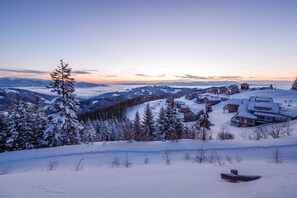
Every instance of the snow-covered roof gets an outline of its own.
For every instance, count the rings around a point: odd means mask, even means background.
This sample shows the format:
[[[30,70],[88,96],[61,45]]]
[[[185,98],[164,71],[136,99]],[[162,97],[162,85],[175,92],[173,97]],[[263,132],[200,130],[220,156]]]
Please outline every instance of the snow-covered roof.
[[[185,105],[185,102],[183,101],[175,101],[175,103],[181,105]]]
[[[226,104],[229,105],[239,105],[243,102],[242,101],[241,99],[228,99],[230,100],[226,101]]]
[[[253,115],[253,114],[248,111],[249,100],[245,99],[242,100],[242,105],[241,103],[238,109],[238,115],[236,116],[247,118],[254,119],[258,118],[257,117]]]
[[[207,97],[208,101],[215,101],[213,102],[217,101],[221,101],[221,98],[215,97]]]
[[[189,106],[187,105],[181,105],[181,108],[189,108]]]
[[[255,102],[272,102],[273,103],[274,102],[272,97],[262,97],[252,96],[251,98],[250,96],[250,101]]]
[[[285,109],[281,109],[279,112],[279,114],[293,119],[297,118],[297,108],[287,108]]]
[[[255,112],[254,115],[264,116],[269,117],[280,118],[284,118],[282,119],[286,118],[287,118],[287,117],[277,114],[266,113],[260,112]]]
[[[277,103],[271,102],[258,102],[250,101],[248,106],[248,110],[251,111],[270,112],[268,113],[278,113],[280,109],[279,105]]]

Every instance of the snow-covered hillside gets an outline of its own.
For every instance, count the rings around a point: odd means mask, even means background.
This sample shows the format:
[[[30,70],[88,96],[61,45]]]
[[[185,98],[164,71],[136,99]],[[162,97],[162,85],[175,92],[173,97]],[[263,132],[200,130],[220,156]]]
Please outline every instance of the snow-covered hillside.
[[[272,90],[268,89],[266,90],[242,91],[237,94],[232,95],[228,98],[233,99],[248,99],[252,96],[265,97],[273,97],[274,101],[280,104],[283,108],[297,108],[297,92],[289,90],[280,90],[276,89]],[[214,125],[212,128],[212,132],[214,135],[219,132],[220,128],[224,125],[228,125],[230,127],[230,131],[239,137],[239,134],[243,131],[247,130],[251,130],[251,128],[239,128],[236,126],[231,125],[231,119],[235,113],[228,113],[223,111],[224,106],[227,101],[222,102],[213,106],[213,111],[210,115],[210,120]],[[175,99],[175,101],[183,101],[189,106],[190,110],[196,113],[200,110],[205,108],[205,104],[198,104],[193,101],[195,100],[188,100],[183,97]],[[128,108],[127,110],[126,117],[133,121],[135,114],[138,110],[141,116],[147,103],[142,104],[138,105]],[[161,99],[163,100],[159,100],[148,102],[152,108],[156,119],[159,111],[162,106],[166,107],[166,99]],[[182,114],[179,115],[182,116]]]
[[[243,135],[248,131],[252,131],[254,127],[246,128],[240,128],[230,125],[230,119],[234,114],[224,113],[223,108],[225,101],[213,106],[213,111],[210,115],[211,121],[216,125],[211,128],[214,139],[222,124],[229,125],[231,133],[235,134],[235,139],[222,141],[215,139],[206,141],[196,140],[179,140],[178,142],[166,141],[140,142],[101,142],[90,145],[78,145],[50,148],[0,153],[0,197],[10,198],[43,197],[89,197],[120,198],[140,197],[144,198],[157,197],[167,197],[174,198],[185,197],[189,198],[204,197],[210,197],[227,198],[232,197],[261,198],[265,197],[274,198],[282,197],[287,198],[295,197],[297,193],[297,120],[291,121],[292,135],[275,139],[271,138],[258,140],[250,140]],[[297,92],[278,90],[260,90],[258,91],[247,91],[231,96],[231,98],[248,98],[252,96],[272,96],[275,101],[280,103],[284,106],[297,106]],[[220,173],[229,173],[231,169],[239,169],[239,174],[248,175],[259,175],[263,177],[258,180],[245,183],[231,183],[221,180]],[[175,100],[184,101],[194,111],[204,108],[204,104],[197,104],[183,97]],[[146,104],[141,104],[128,109],[127,116],[132,119],[137,109],[141,115]],[[150,103],[156,117],[161,106],[166,105],[165,100],[157,100]],[[194,160],[202,150],[209,160],[199,164]],[[284,163],[272,163],[274,154],[277,148]],[[209,159],[214,155],[218,157],[212,164]]]

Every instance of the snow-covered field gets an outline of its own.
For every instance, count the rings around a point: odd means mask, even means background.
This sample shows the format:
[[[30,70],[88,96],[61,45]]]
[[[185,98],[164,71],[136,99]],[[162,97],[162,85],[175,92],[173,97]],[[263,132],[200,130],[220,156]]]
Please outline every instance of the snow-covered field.
[[[232,197],[243,197],[250,198],[259,197],[280,198],[278,197],[291,198],[296,197],[297,191],[297,120],[291,121],[292,135],[276,139],[269,138],[256,141],[244,139],[241,133],[252,128],[247,129],[230,126],[230,131],[237,137],[233,140],[221,141],[216,139],[204,142],[199,140],[181,140],[177,142],[168,141],[164,142],[112,142],[96,143],[92,145],[80,145],[22,151],[0,153],[0,197],[10,198],[43,197],[82,197],[123,198],[140,197],[144,198],[157,197],[184,198],[211,197],[227,198]],[[235,98],[248,98],[255,95],[262,96],[272,96],[275,101],[285,105],[285,100],[295,107],[297,103],[297,93],[292,91],[274,90],[265,90],[261,91],[247,91],[230,97]],[[229,173],[232,168],[238,169],[240,174],[249,175],[262,175],[261,179],[245,183],[229,183],[220,179],[220,173]],[[223,102],[213,107],[214,111],[210,114],[211,120],[215,125],[212,130],[215,135],[222,124],[230,124],[230,119],[234,114],[223,113]],[[194,162],[193,158],[197,153],[199,149],[203,149],[208,157],[213,151],[221,158],[222,164],[209,162],[200,164]],[[273,153],[278,148],[285,162],[280,164],[271,163]],[[128,117],[133,118],[136,111],[143,112],[144,104],[130,108],[127,112]],[[204,108],[204,103],[200,105],[182,98],[194,111]],[[156,114],[165,102],[164,100],[150,102]],[[164,158],[165,151],[169,151],[172,164],[166,166]],[[127,157],[132,164],[128,169],[122,164]],[[50,162],[54,162],[58,165],[52,171],[48,171]],[[119,158],[121,165],[112,168],[112,162],[116,162],[115,158]],[[81,169],[75,172],[75,167],[81,160]],[[186,159],[186,155],[190,156],[190,159]],[[243,160],[238,162],[239,157]]]
[[[295,131],[293,136],[284,138],[259,141],[238,140],[226,141],[220,141],[216,140],[205,142],[197,140],[182,140],[178,142],[153,142],[139,143],[115,142],[97,143],[93,145],[65,146],[54,148],[0,153],[0,171],[8,167],[8,173],[0,176],[0,197],[120,197],[231,197],[294,197],[297,192],[296,188],[297,180],[297,136]],[[262,175],[261,179],[247,183],[228,183],[220,179],[220,173],[229,171],[233,168],[237,168],[241,174]],[[205,163],[201,164],[193,163],[193,160],[185,159],[186,152],[193,157],[201,147],[209,154],[212,150],[222,157],[224,164],[221,166],[217,164]],[[282,164],[274,164],[269,162],[272,152],[278,147],[286,162]],[[123,160],[128,156],[133,167],[128,168],[111,166],[113,159],[117,157]],[[166,165],[162,158],[166,149],[171,152],[172,165]],[[47,167],[51,161],[57,161],[58,165],[55,170],[49,171]],[[83,170],[75,171],[75,166],[81,158]],[[236,154],[243,160],[239,164],[235,159]],[[226,154],[232,158],[232,164],[225,159]],[[150,160],[148,164],[143,163],[146,157]]]

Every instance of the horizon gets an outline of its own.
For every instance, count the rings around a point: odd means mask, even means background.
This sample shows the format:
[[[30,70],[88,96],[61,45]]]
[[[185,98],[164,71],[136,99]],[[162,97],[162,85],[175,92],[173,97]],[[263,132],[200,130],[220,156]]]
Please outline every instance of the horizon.
[[[0,22],[3,28],[0,39],[0,77],[11,77],[49,79],[49,73],[58,65],[61,58],[73,69],[73,77],[78,81],[109,84],[120,83],[138,83],[213,81],[236,81],[243,82],[266,81],[294,81],[297,74],[296,56],[297,46],[297,2],[288,0],[284,1],[223,1],[166,1],[137,1],[133,0],[121,1],[116,0],[108,1],[37,1],[33,0],[23,1],[14,0],[8,1],[0,1]]]

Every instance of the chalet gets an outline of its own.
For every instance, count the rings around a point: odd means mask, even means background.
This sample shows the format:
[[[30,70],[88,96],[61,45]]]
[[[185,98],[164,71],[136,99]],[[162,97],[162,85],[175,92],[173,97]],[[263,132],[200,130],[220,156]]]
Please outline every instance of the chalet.
[[[237,112],[239,107],[242,102],[242,100],[238,99],[229,99],[225,104],[224,108],[223,109],[228,111],[229,113],[233,112]]]
[[[208,90],[208,92],[215,94],[217,94],[219,92],[217,87],[210,87]]]
[[[189,111],[184,113],[184,122],[192,122],[197,120],[197,116],[191,111],[189,109]]]
[[[278,103],[274,103],[273,98],[271,97],[251,97],[250,99],[246,99],[240,100],[236,99],[228,100],[224,106],[224,110],[228,110],[228,112],[237,112],[237,114],[230,120],[238,126],[253,126],[259,124],[269,123],[282,122],[297,118],[297,109],[281,109]]]
[[[228,88],[228,94],[231,95],[235,94],[240,92],[239,87],[236,85],[230,85]]]
[[[189,111],[190,111],[190,110],[188,105],[181,105],[180,108],[180,112],[185,113]]]
[[[223,86],[224,87],[218,87],[217,90],[218,88],[218,93],[221,94],[228,94],[229,92],[228,88]]]
[[[247,83],[243,83],[239,86],[241,86],[241,90],[249,90],[249,84]]]
[[[206,97],[204,100],[204,102],[208,105],[212,106],[217,104],[221,102],[221,98],[217,97]]]
[[[184,101],[175,101],[175,105],[177,108],[181,108],[182,105],[186,105]]]

